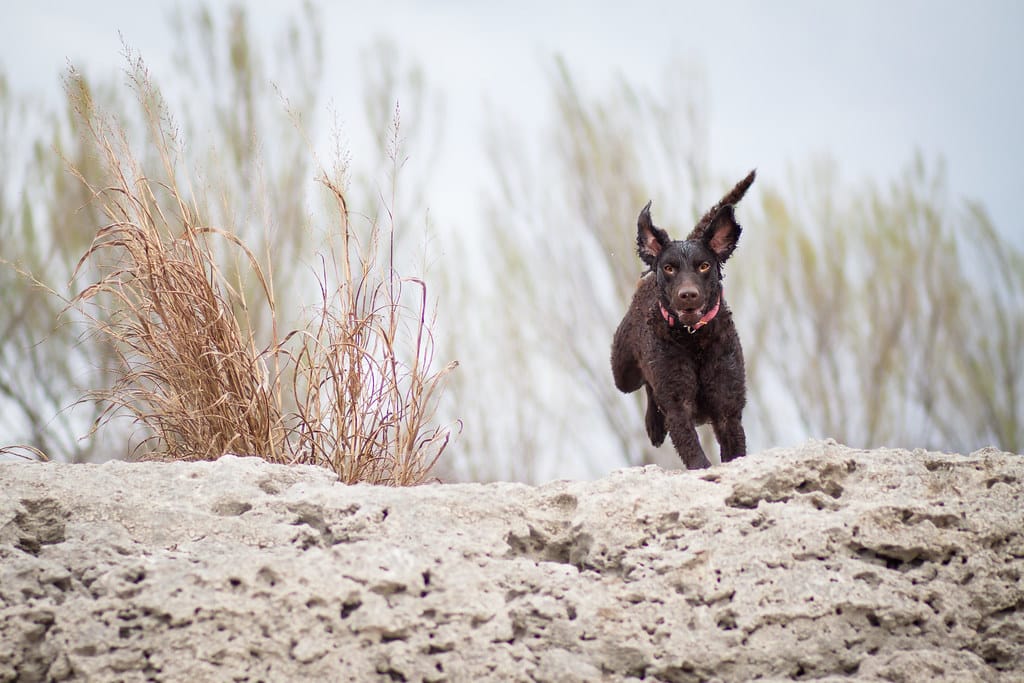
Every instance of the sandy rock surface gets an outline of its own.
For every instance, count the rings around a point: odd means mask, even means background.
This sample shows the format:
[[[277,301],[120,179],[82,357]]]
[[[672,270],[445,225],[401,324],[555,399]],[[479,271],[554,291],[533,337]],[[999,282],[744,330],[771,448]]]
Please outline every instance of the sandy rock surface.
[[[339,484],[328,471],[228,456],[214,463],[68,465],[0,463],[0,681],[479,681],[733,681],[752,680],[1024,681],[1024,457],[988,450],[966,455],[890,450],[857,451],[824,441],[798,448],[768,451],[702,472],[663,471],[655,467],[619,471],[597,481],[548,484],[431,485],[401,490]]]

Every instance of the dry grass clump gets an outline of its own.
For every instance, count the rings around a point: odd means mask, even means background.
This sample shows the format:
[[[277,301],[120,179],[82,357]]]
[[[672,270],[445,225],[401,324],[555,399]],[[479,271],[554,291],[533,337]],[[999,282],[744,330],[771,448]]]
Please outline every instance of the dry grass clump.
[[[89,397],[108,403],[98,426],[125,410],[150,432],[140,457],[181,460],[214,459],[225,453],[255,455],[275,462],[316,464],[334,469],[344,481],[407,485],[424,482],[449,441],[450,430],[432,424],[438,395],[453,364],[432,370],[432,341],[425,283],[399,277],[390,263],[381,263],[381,226],[373,224],[363,244],[354,235],[341,182],[321,179],[337,205],[340,229],[327,254],[321,254],[320,299],[305,327],[279,335],[272,275],[233,233],[204,224],[191,192],[180,184],[176,142],[163,104],[140,64],[132,74],[163,168],[159,181],[145,175],[133,154],[123,128],[96,112],[86,90],[73,92],[82,121],[104,164],[102,186],[79,174],[108,219],[79,263],[79,274],[87,263],[98,278],[69,302],[90,320],[95,331],[109,338],[119,353],[121,369],[110,389]],[[258,301],[249,301],[243,285],[233,286],[219,266],[211,241],[224,240],[242,253],[259,283]],[[259,345],[246,313],[255,305],[269,307],[274,337]],[[416,286],[416,306],[410,307],[403,302],[403,287]],[[73,91],[76,81],[73,71],[68,85]]]
[[[160,207],[151,181],[140,175],[131,180],[116,166],[117,185],[97,191],[97,199],[112,222],[102,228],[80,263],[107,260],[110,265],[99,281],[80,292],[72,302],[84,309],[87,302],[103,308],[106,315],[92,317],[99,331],[114,339],[123,370],[110,390],[98,397],[109,400],[108,414],[118,408],[127,409],[141,422],[151,427],[164,455],[176,459],[208,459],[229,452],[260,455],[272,460],[283,460],[281,410],[270,389],[263,355],[245,335],[227,300],[225,282],[206,242],[211,232],[231,239],[230,235],[201,225],[187,205],[179,201],[177,215],[169,219]],[[163,188],[179,199],[173,188]]]
[[[299,349],[293,354],[292,393],[295,405],[295,449],[307,461],[331,467],[344,481],[424,481],[449,442],[450,430],[430,425],[445,375],[456,366],[453,362],[436,372],[431,371],[433,356],[432,320],[427,317],[427,289],[423,280],[399,277],[390,266],[382,269],[375,263],[383,237],[377,224],[373,225],[366,245],[360,245],[349,223],[345,195],[336,181],[320,178],[335,200],[343,225],[339,243],[331,250],[333,275],[340,284],[330,291],[327,273],[321,274],[321,301],[314,324],[296,335]],[[407,285],[415,288],[416,305],[409,309],[402,303]],[[394,227],[387,233],[388,253],[393,252]]]

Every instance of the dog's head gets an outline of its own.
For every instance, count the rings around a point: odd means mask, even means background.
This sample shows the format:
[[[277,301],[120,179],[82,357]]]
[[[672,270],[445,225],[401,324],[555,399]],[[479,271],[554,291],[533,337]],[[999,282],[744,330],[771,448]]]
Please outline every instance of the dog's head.
[[[714,206],[705,215],[685,240],[671,240],[666,231],[655,226],[650,215],[650,201],[639,214],[637,242],[639,256],[651,269],[657,278],[663,311],[683,325],[692,329],[711,311],[718,305],[721,292],[722,266],[735,250],[742,229],[734,217],[735,207],[755,179],[755,172],[751,171],[749,175],[741,181]]]

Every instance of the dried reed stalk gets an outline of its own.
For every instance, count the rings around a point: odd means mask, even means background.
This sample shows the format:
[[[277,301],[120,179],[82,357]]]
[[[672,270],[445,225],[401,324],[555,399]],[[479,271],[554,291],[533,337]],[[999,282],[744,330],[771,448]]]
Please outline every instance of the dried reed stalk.
[[[296,407],[295,421],[298,438],[293,451],[304,461],[327,465],[346,482],[364,481],[400,485],[425,481],[449,441],[451,430],[430,424],[445,377],[457,364],[451,363],[432,373],[433,344],[427,312],[426,285],[419,279],[400,279],[391,267],[379,263],[381,228],[373,223],[368,244],[361,245],[351,227],[344,193],[337,183],[324,177],[320,180],[333,196],[341,222],[340,243],[333,246],[331,264],[336,286],[330,290],[328,273],[321,274],[321,304],[315,325],[299,334],[291,389]],[[409,309],[402,303],[403,285],[416,285],[420,295],[415,308]],[[393,224],[387,237],[393,241]],[[407,348],[398,348],[407,339]]]

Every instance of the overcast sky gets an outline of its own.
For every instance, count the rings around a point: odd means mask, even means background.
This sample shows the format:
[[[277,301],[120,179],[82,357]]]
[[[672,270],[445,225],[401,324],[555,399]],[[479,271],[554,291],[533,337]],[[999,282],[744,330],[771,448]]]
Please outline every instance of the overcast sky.
[[[539,122],[547,107],[545,73],[552,55],[561,53],[586,85],[598,91],[616,75],[653,87],[671,62],[691,64],[707,73],[710,122],[709,156],[716,178],[738,177],[756,165],[762,178],[782,179],[788,169],[825,154],[835,159],[846,181],[885,180],[897,174],[918,148],[930,159],[945,157],[954,193],[983,201],[1002,232],[1024,248],[1024,174],[1024,1],[947,2],[943,0],[820,2],[816,0],[772,2],[560,2],[529,0],[497,3],[450,0],[430,2],[323,3],[327,58],[324,101],[332,101],[343,117],[359,110],[358,55],[379,36],[389,36],[401,47],[404,59],[420,62],[429,80],[443,89],[449,128],[460,133],[446,136],[433,199],[442,215],[486,169],[479,137],[464,132],[480,130],[484,99],[530,126]],[[172,40],[166,17],[174,3],[115,0],[72,2],[8,3],[0,29],[0,63],[16,89],[57,91],[59,74],[69,60],[97,77],[122,66],[119,31],[158,75],[169,72]],[[298,3],[268,0],[248,3],[255,28],[269,34]],[[355,152],[363,142],[357,113],[346,127]]]

